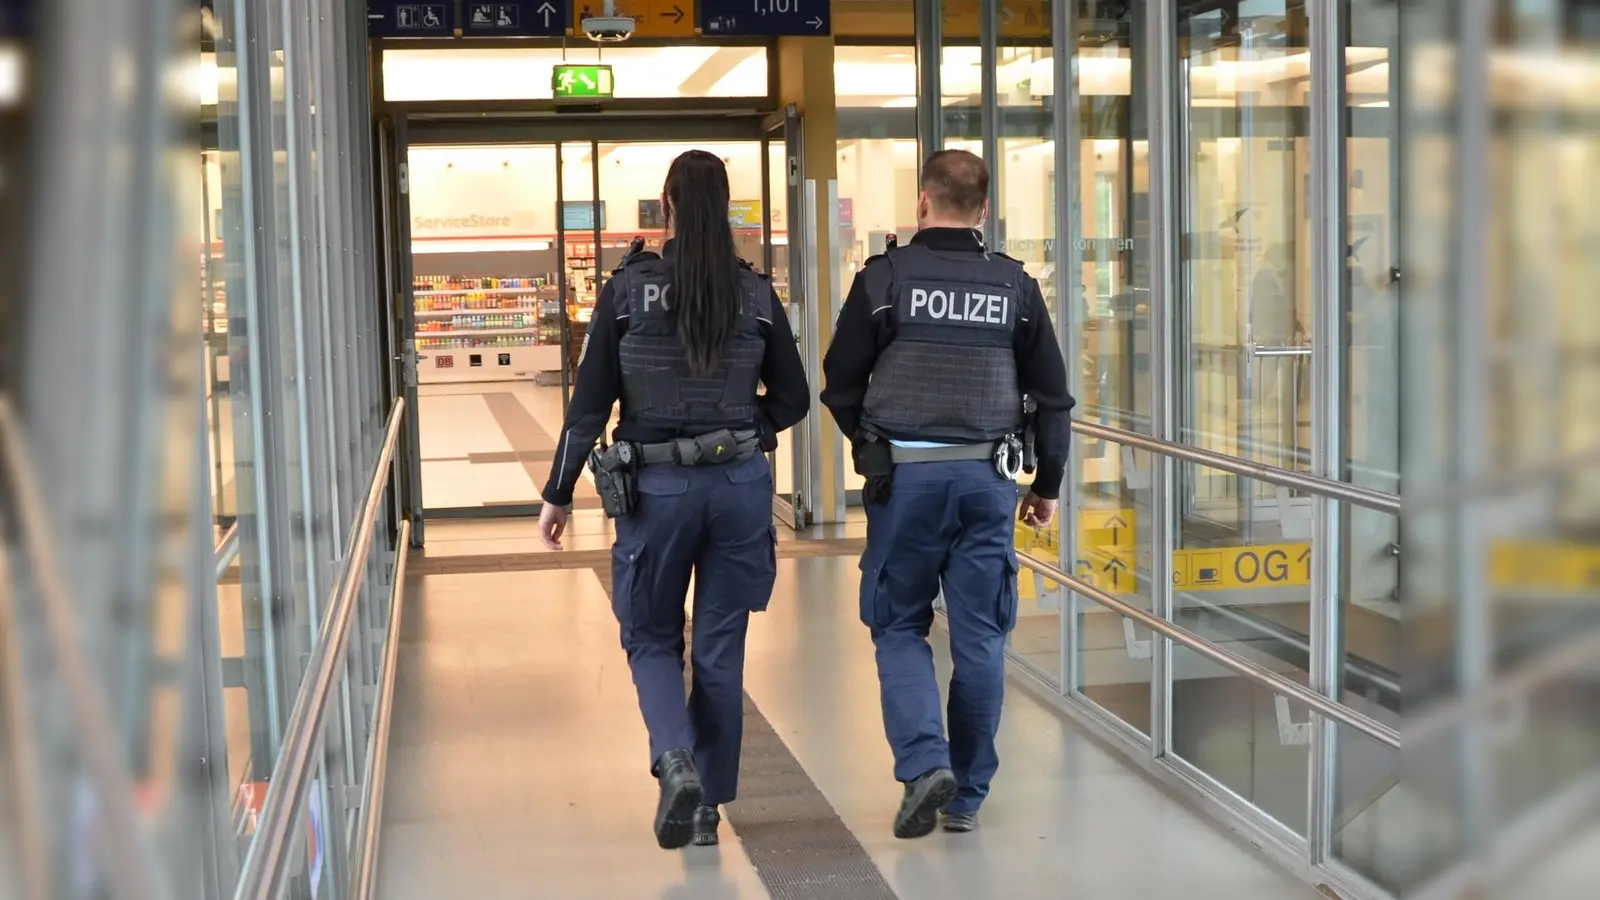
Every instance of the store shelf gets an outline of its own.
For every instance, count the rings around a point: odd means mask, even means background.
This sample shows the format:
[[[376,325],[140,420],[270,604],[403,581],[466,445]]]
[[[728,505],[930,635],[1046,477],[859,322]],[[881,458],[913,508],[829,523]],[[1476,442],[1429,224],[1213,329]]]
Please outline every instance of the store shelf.
[[[546,285],[518,288],[470,288],[439,290],[414,290],[414,297],[421,298],[457,297],[474,295],[491,297],[504,296],[513,296],[542,293],[554,293],[556,289],[554,285]]]
[[[542,315],[541,310],[536,306],[529,307],[479,308],[458,308],[435,310],[416,310],[415,315],[419,317],[438,317],[460,315],[494,315],[515,314]],[[555,313],[547,313],[553,316]]]
[[[508,336],[532,336],[540,334],[540,328],[525,328],[523,329],[473,329],[429,330],[419,329],[416,333],[417,339],[440,338],[466,338]]]

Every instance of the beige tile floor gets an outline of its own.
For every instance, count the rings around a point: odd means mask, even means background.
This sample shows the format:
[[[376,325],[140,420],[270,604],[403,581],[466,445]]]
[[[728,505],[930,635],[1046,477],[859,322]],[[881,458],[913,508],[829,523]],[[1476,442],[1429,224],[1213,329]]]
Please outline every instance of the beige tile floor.
[[[648,828],[654,793],[643,761],[645,738],[604,591],[590,569],[423,576],[410,589],[398,680],[380,888],[385,900],[433,898],[735,898],[768,896],[733,835],[718,849],[665,852],[653,847]],[[871,643],[855,618],[856,560],[830,556],[780,561],[779,583],[770,612],[753,620],[747,668],[748,693],[901,897],[936,900],[1057,898],[1251,900],[1307,900],[1316,894],[1126,767],[1056,713],[1018,689],[1009,692],[1001,739],[1003,766],[978,834],[902,843],[888,834],[898,794],[881,728]],[[948,672],[948,655],[939,641],[939,666]]]

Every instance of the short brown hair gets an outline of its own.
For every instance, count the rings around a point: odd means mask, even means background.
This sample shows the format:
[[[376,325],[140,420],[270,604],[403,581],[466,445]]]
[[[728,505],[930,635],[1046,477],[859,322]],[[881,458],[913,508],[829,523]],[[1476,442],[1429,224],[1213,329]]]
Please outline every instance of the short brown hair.
[[[934,153],[925,161],[921,175],[920,184],[936,208],[947,213],[972,216],[980,214],[987,199],[989,187],[989,172],[982,158],[966,150],[949,149]]]

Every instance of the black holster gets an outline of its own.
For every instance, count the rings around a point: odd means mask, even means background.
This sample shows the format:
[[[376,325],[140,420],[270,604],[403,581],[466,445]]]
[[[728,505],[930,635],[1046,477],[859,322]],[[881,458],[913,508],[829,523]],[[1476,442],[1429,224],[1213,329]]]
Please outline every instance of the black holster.
[[[637,482],[638,452],[627,442],[619,442],[609,446],[592,450],[589,456],[588,465],[594,476],[596,490],[599,495],[605,515],[610,519],[622,518],[631,514],[637,507]]]
[[[1037,432],[1037,406],[1030,399],[1024,402],[1024,425],[1021,436],[1022,448],[1021,452],[1022,472],[1031,475],[1035,473],[1037,466],[1036,438]]]
[[[859,429],[852,441],[852,455],[855,471],[864,478],[863,503],[867,505],[883,504],[889,500],[892,482],[893,462],[890,442],[874,433]]]

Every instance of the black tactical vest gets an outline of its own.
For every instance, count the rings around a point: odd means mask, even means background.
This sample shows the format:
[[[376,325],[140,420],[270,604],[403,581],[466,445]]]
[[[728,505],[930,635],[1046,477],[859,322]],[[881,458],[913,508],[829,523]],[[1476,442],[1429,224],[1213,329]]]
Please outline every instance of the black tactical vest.
[[[997,440],[1022,428],[1022,405],[1013,346],[1024,297],[1025,272],[1019,262],[996,254],[984,259],[969,253],[940,252],[915,243],[889,251],[885,258],[868,263],[866,285],[876,307],[891,305],[895,336],[876,362],[865,399],[862,423],[891,439],[960,443]]]
[[[770,288],[764,278],[746,267],[740,270],[745,305],[717,370],[706,377],[693,377],[670,310],[673,297],[668,264],[653,255],[622,267],[616,274],[616,295],[629,313],[628,326],[620,345],[624,418],[647,424],[676,429],[695,435],[720,428],[750,427],[757,419],[757,390],[766,344],[759,330],[761,318],[769,319]]]

